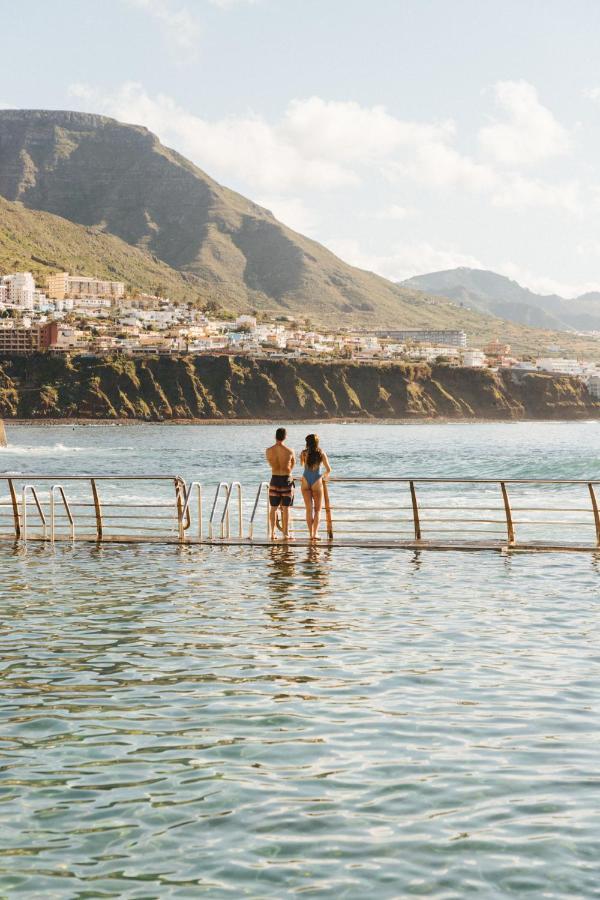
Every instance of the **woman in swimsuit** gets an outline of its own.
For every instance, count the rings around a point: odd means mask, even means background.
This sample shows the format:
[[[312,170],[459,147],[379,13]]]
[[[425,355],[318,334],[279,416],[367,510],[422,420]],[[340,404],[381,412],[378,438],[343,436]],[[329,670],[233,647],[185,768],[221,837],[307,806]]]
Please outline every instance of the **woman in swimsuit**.
[[[306,518],[310,540],[318,540],[318,532],[323,501],[323,480],[327,479],[331,471],[331,467],[326,454],[319,446],[319,437],[315,434],[309,434],[306,438],[306,448],[301,452],[300,461],[304,466],[301,487],[306,509]],[[325,470],[321,473],[321,464]]]

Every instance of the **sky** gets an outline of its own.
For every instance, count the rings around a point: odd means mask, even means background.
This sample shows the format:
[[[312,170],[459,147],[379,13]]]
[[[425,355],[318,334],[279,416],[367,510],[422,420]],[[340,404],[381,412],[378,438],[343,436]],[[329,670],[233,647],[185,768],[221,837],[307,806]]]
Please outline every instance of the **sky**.
[[[509,276],[536,291],[573,296],[600,287],[600,69],[598,62],[599,0],[82,0],[0,0],[3,46],[0,58],[0,107],[82,110],[145,126],[222,183],[270,209],[280,220],[326,245],[344,259],[395,280],[457,266],[487,268]]]

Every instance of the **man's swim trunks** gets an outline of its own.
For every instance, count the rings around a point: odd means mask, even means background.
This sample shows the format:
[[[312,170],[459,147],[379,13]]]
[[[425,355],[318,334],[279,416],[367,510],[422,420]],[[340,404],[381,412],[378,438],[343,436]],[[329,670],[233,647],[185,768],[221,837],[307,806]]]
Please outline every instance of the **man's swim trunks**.
[[[294,479],[286,475],[273,475],[270,482],[269,489],[269,502],[272,507],[279,507],[277,506],[289,507],[293,505],[294,495]]]

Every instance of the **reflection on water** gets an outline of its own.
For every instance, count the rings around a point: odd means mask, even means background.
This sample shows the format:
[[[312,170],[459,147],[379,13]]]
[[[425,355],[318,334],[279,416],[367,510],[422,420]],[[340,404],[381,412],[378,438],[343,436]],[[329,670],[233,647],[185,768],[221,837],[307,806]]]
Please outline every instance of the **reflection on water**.
[[[268,548],[269,564],[264,576],[267,583],[270,595],[276,600],[285,600],[292,596],[295,591],[295,576],[299,575],[306,591],[315,594],[326,593],[329,582],[329,574],[331,557],[333,550],[330,546],[316,544],[297,548],[287,543],[282,543]]]
[[[522,895],[595,896],[600,835],[598,816],[597,737],[599,672],[598,558],[557,555],[517,556],[348,551],[324,546],[281,546],[265,548],[47,547],[1,548],[0,612],[3,652],[0,749],[1,889],[4,895],[141,897],[326,895],[396,897],[415,893],[438,897]]]
[[[240,548],[0,545],[0,829],[0,895],[31,897],[281,897],[291,895],[392,898],[418,895],[438,898],[523,896],[564,898],[597,896],[600,847],[598,744],[600,681],[599,555],[511,555],[350,550],[325,545]],[[589,475],[597,458],[597,426],[320,427],[335,464],[351,473],[435,471],[451,446],[455,474],[511,472],[524,474]],[[207,481],[228,468],[248,481],[261,477],[261,451],[272,429],[143,428],[138,429],[8,430],[20,447],[0,452],[0,465],[29,472],[83,470],[171,469]]]

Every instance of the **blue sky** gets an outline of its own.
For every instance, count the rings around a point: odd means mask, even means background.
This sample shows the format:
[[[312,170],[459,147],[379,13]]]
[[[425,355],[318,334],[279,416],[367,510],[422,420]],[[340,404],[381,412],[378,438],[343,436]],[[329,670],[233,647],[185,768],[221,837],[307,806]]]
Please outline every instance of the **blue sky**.
[[[530,287],[571,295],[600,286],[600,71],[597,64],[600,6],[595,0],[303,0],[23,0],[0,0],[4,39],[0,67],[0,105],[11,107],[82,109],[145,125],[220,181],[268,207],[286,223],[323,242],[347,260],[398,280],[417,273],[460,265],[481,266],[508,274]]]

